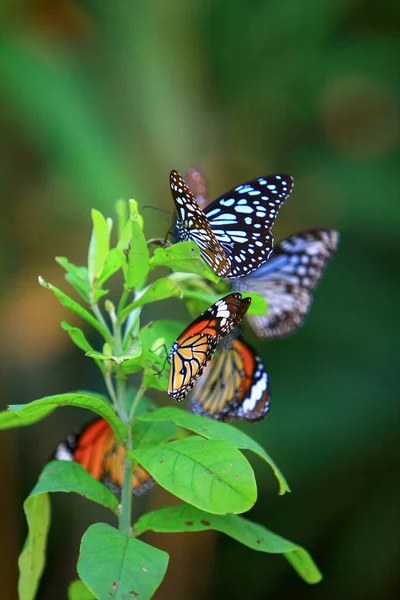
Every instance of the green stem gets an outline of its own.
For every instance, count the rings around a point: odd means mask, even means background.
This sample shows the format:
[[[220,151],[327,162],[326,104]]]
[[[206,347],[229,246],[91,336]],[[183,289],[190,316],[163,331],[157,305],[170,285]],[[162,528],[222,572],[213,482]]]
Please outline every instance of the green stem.
[[[125,306],[130,294],[133,291],[125,288],[122,294],[118,305],[117,312],[118,317],[120,317],[121,312]]]
[[[143,382],[142,382],[139,388],[135,398],[131,406],[128,419],[128,422],[131,426],[132,424],[137,407],[140,401],[147,389]]]
[[[103,326],[107,331],[110,337],[111,337],[111,332],[108,325],[103,316],[99,307],[97,303],[94,303],[92,300],[91,305],[91,309],[93,313],[97,319]]]
[[[131,525],[132,503],[132,461],[125,456],[124,463],[124,475],[123,484],[121,492],[121,508],[119,518],[119,529],[127,535],[131,535]],[[127,451],[132,449],[132,440],[130,427],[128,430],[128,438],[126,447]]]
[[[104,374],[104,377],[107,389],[115,408],[116,408],[118,403],[117,398],[117,397],[111,377],[111,373],[106,366],[106,370]]]

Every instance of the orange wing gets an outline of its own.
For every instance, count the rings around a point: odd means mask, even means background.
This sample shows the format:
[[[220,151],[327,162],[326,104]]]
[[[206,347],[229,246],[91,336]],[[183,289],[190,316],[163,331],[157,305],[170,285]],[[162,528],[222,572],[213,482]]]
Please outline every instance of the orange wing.
[[[179,401],[183,399],[201,375],[204,368],[211,359],[220,340],[232,331],[245,314],[251,302],[250,298],[242,298],[241,293],[234,293],[226,296],[212,305],[184,330],[173,345],[169,357],[171,367],[168,390],[169,395]]]
[[[105,483],[115,494],[119,495],[122,487],[125,450],[123,446],[117,443],[114,433],[106,420],[99,418],[94,421],[84,428],[80,434],[72,434],[56,448],[55,458],[61,460],[74,460],[80,464],[96,479]],[[132,493],[138,495],[144,493],[155,484],[149,473],[138,464],[132,476]]]

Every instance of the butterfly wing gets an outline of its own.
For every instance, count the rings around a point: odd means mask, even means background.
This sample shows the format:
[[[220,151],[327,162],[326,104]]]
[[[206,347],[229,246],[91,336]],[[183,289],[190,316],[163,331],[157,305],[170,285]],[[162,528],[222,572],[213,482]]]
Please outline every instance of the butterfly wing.
[[[208,205],[204,212],[213,233],[225,252],[230,262],[230,272],[227,277],[241,277],[247,275],[256,269],[269,258],[273,245],[273,236],[270,230],[276,218],[280,208],[293,189],[294,181],[290,175],[279,175],[264,176],[240,185],[229,191]]]
[[[106,420],[99,418],[88,425],[78,434],[70,434],[57,448],[54,455],[54,459],[61,460],[76,461],[82,466],[96,479],[103,482],[113,493],[120,497],[123,481],[125,450],[123,446],[117,443],[114,433]],[[132,494],[140,495],[150,489],[155,483],[148,472],[138,464],[132,476]]]
[[[264,418],[269,408],[268,375],[260,358],[242,339],[233,339],[223,348],[206,369],[203,376],[192,393],[190,408],[194,413],[204,415],[219,420],[228,421],[232,419],[239,418],[250,421],[256,421]]]
[[[186,184],[183,178],[177,171],[173,170],[170,174],[170,186],[178,217],[176,225],[179,239],[183,241],[193,241],[198,245],[202,257],[211,269],[220,277],[224,277],[228,276],[230,268],[230,264],[222,247],[213,233],[207,218],[199,206],[194,197],[192,192]]]
[[[204,368],[211,359],[220,340],[231,332],[244,316],[251,302],[251,298],[244,298],[238,293],[231,293],[212,305],[184,330],[172,347],[169,358],[171,365],[168,390],[169,395],[177,400],[182,400],[194,385],[203,372]]]
[[[336,250],[339,242],[339,233],[334,230],[321,229],[301,232],[293,235],[279,243],[268,261],[249,276],[240,280],[240,290],[245,291],[253,291],[261,294],[265,299],[268,305],[268,311],[266,316],[249,316],[249,321],[257,336],[270,339],[283,337],[292,333],[301,327],[310,308],[313,300],[311,292],[316,286],[322,277],[328,262]]]
[[[193,167],[187,171],[185,176],[185,180],[188,186],[193,193],[195,199],[201,209],[205,208],[209,201],[209,195],[207,183],[203,174],[199,168]]]

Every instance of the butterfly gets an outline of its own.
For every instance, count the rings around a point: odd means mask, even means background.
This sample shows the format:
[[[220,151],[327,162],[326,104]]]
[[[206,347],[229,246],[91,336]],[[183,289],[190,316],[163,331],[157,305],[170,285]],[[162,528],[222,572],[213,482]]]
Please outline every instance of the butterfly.
[[[224,339],[216,355],[205,370],[203,375],[191,394],[189,409],[194,413],[220,420],[227,421],[239,418],[248,421],[257,421],[263,419],[269,410],[270,398],[268,384],[268,375],[261,359],[250,346],[240,338],[240,327],[238,327]]]
[[[218,276],[232,278],[248,275],[268,259],[273,247],[273,236],[270,230],[282,204],[292,191],[294,182],[290,175],[273,175],[252,180],[237,186],[212,202],[203,211],[196,201],[193,193],[179,173],[173,169],[170,175],[170,186],[178,217],[176,224],[176,238],[182,241],[190,240],[198,245],[203,259]]]
[[[220,341],[234,329],[244,316],[251,302],[251,298],[242,298],[241,293],[231,293],[214,303],[187,327],[173,344],[169,356],[171,366],[168,389],[169,395],[179,401],[185,397],[202,373],[204,368],[211,359]]]
[[[269,260],[248,276],[243,278],[232,287],[242,292],[257,292],[264,297],[268,305],[268,313],[264,316],[249,316],[248,320],[256,335],[262,338],[280,338],[293,333],[302,326],[311,306],[313,298],[311,292],[322,277],[328,262],[338,247],[339,239],[339,232],[328,229],[305,230],[281,241],[275,248]]]
[[[82,466],[96,479],[102,482],[119,497],[123,483],[125,450],[123,446],[117,443],[115,436],[108,422],[102,418],[98,418],[85,427],[79,434],[70,434],[56,449],[54,456],[56,460],[76,461]],[[142,494],[152,488],[155,484],[149,473],[138,464],[132,474],[132,493],[137,496]]]

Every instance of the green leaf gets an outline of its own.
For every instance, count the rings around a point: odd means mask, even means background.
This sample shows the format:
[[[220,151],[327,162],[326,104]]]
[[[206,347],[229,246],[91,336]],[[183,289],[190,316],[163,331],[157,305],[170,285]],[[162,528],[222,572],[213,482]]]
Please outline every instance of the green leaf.
[[[169,533],[193,531],[215,530],[225,534],[254,550],[274,554],[283,554],[295,570],[307,583],[314,584],[322,580],[322,575],[308,552],[300,546],[275,534],[261,525],[252,522],[242,517],[234,515],[226,515],[222,516],[209,514],[187,504],[181,504],[175,506],[153,511],[141,517],[134,526],[134,533],[137,537],[146,531],[165,532]]]
[[[168,321],[160,320],[154,322],[143,328],[138,337],[142,342],[143,350],[140,362],[144,370],[144,383],[147,388],[151,388],[163,391],[167,391],[170,367],[167,359],[168,353],[174,342],[185,327],[184,323],[177,321]]]
[[[39,283],[44,287],[52,291],[56,297],[60,300],[61,304],[85,320],[101,334],[105,340],[109,340],[110,335],[105,327],[94,318],[89,312],[76,302],[68,296],[58,288],[47,282],[41,277],[39,275]]]
[[[113,248],[108,252],[102,273],[98,281],[98,286],[102,287],[106,281],[126,263],[126,259],[125,255],[121,249],[117,248]],[[95,294],[95,299],[97,302],[97,298]]]
[[[72,340],[76,345],[78,347],[86,353],[94,352],[94,350],[87,340],[82,330],[67,323],[68,322],[62,321],[61,326],[69,335]],[[94,359],[101,372],[104,372],[102,361]]]
[[[33,497],[29,496],[24,503],[24,510],[28,525],[28,534],[24,546],[18,560],[19,569],[20,573],[18,585],[18,594],[19,600],[34,600],[42,573],[45,566],[46,557],[47,539],[50,522],[50,504],[48,495],[44,493]]]
[[[120,198],[115,205],[115,209],[118,219],[118,239],[120,239],[122,235],[129,218],[128,213],[128,205],[126,201]]]
[[[149,252],[146,240],[139,222],[138,215],[131,215],[130,219],[131,227],[131,241],[128,253],[128,263],[127,268],[125,271],[125,284],[127,289],[140,288],[145,281],[149,270]]]
[[[86,303],[90,303],[90,285],[88,271],[87,267],[79,267],[69,262],[66,257],[56,257],[56,262],[62,266],[67,272],[65,278],[80,295]]]
[[[172,297],[176,297],[181,295],[181,291],[179,287],[175,282],[168,278],[164,277],[157,280],[144,289],[139,297],[136,297],[135,301],[128,305],[121,313],[120,319],[122,323],[134,309],[142,305]]]
[[[168,247],[155,249],[154,253],[150,261],[150,269],[160,266],[164,266],[169,268],[174,271],[181,272],[187,272],[197,274],[216,283],[220,280],[201,258],[200,249],[194,242],[179,242]]]
[[[117,416],[109,403],[99,395],[93,395],[82,393],[68,393],[45,397],[26,404],[18,405],[10,405],[9,409],[16,418],[20,419],[20,426],[27,425],[40,420],[52,412],[55,408],[65,406],[75,406],[91,410],[98,414],[108,421],[114,432],[118,442],[122,443],[127,434],[126,428]],[[17,426],[12,419],[13,427]]]
[[[181,430],[176,425],[171,422],[166,421],[160,422],[153,422],[137,421],[136,418],[134,424],[132,427],[132,434],[133,446],[136,450],[147,447],[153,447],[170,441],[176,438]]]
[[[89,279],[92,285],[97,281],[102,274],[109,248],[110,233],[108,224],[105,218],[99,211],[92,209],[92,215],[93,227],[92,234],[89,246],[88,263],[88,267]]]
[[[199,508],[216,514],[239,513],[249,510],[255,503],[257,496],[257,490],[253,470],[245,457],[234,446],[223,440],[206,440],[198,436],[191,436],[184,439],[170,442],[164,445],[148,448],[134,449],[131,453],[134,459],[145,468],[160,485],[178,497]]]
[[[211,305],[218,301],[222,296],[223,294],[210,293],[199,291],[186,290],[182,287],[182,293],[185,300],[191,301],[195,300],[197,309],[200,313],[207,309]],[[252,292],[247,292],[243,292],[243,297],[251,297],[252,301],[246,314],[253,315],[265,315],[267,311],[267,304],[265,299],[259,294]]]
[[[139,419],[145,421],[172,421],[177,425],[187,429],[207,438],[216,440],[223,439],[232,444],[239,449],[252,451],[268,463],[271,467],[279,483],[279,495],[291,491],[286,480],[273,460],[257,442],[241,431],[237,429],[232,425],[191,413],[175,407],[164,407],[151,413],[138,416]]]
[[[83,582],[79,580],[75,580],[69,585],[68,590],[68,600],[96,600],[95,596],[90,591],[83,583]]]
[[[167,553],[129,536],[104,523],[97,523],[88,528],[82,539],[77,569],[81,579],[98,600],[124,600],[138,598],[142,600],[150,600],[163,579],[167,568],[169,558]]]
[[[73,461],[53,460],[45,466],[35,486],[31,492],[29,498],[48,492],[74,492],[111,510],[114,514],[118,515],[118,499],[107,487],[93,477],[78,463]]]
[[[21,416],[10,410],[0,411],[0,430],[12,429],[14,428],[31,425],[41,420],[46,416],[52,412],[55,409],[53,408],[43,414],[37,413],[26,415]]]

